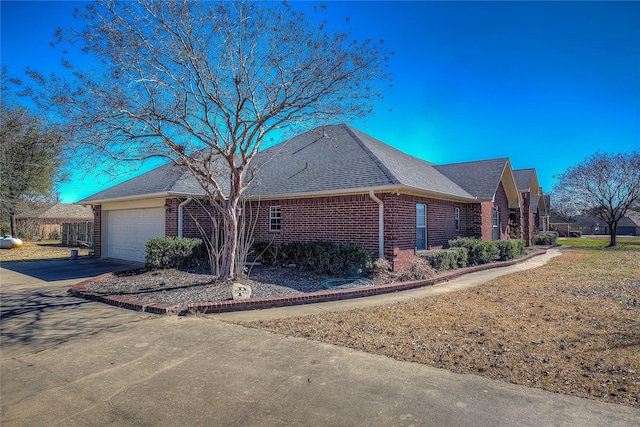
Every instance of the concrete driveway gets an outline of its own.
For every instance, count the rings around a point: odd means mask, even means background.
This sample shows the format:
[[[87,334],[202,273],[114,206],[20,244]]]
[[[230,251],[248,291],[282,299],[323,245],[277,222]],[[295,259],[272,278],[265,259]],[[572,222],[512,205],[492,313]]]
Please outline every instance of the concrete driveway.
[[[0,270],[2,301],[2,324],[0,421],[3,426],[43,425],[98,425],[309,426],[427,426],[460,425],[487,426],[594,425],[640,425],[640,410],[566,396],[438,369],[297,338],[287,337],[226,323],[215,317],[152,316],[70,297],[65,293],[71,284],[102,271],[100,264],[86,263],[86,274],[77,268],[83,264],[50,265],[51,277],[36,263],[17,267],[5,263]]]

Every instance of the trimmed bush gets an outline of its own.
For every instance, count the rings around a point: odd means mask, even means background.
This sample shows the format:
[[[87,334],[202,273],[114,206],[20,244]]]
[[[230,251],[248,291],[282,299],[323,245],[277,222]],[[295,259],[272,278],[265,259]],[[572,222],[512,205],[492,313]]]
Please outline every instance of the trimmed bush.
[[[499,261],[507,261],[518,258],[526,253],[526,245],[524,240],[520,239],[513,239],[509,240],[504,240],[492,242],[495,244],[497,251],[497,257]]]
[[[350,244],[341,246],[334,242],[318,241],[314,242],[297,242],[281,244],[262,242],[254,244],[254,250],[256,254],[256,260],[266,265],[278,267],[294,264],[299,269],[316,273],[344,277],[368,275],[373,266],[371,256],[367,250],[360,245]]]
[[[463,247],[467,249],[468,253],[468,266],[471,266],[489,263],[496,259],[497,251],[496,245],[492,242],[487,242],[476,238],[466,237],[448,241],[451,247]]]
[[[547,231],[549,232],[544,232],[539,234],[535,236],[534,240],[534,244],[539,245],[555,245],[558,237],[558,233],[553,231]]]
[[[200,239],[194,238],[159,237],[148,240],[145,245],[146,249],[145,265],[149,268],[155,269],[184,268],[189,268],[198,266],[203,254],[203,243]]]
[[[463,247],[456,247],[456,248],[420,251],[416,254],[423,258],[431,267],[437,271],[445,271],[453,269],[466,267],[468,259],[468,250]]]

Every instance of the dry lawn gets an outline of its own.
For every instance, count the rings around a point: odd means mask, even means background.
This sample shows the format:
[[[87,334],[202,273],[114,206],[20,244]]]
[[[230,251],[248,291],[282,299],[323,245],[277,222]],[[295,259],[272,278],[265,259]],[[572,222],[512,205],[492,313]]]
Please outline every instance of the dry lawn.
[[[288,335],[308,338],[407,361],[421,363],[462,373],[469,373],[572,395],[632,406],[640,408],[640,247],[624,247],[613,249],[591,248],[564,249],[562,256],[555,258],[545,266],[500,278],[480,287],[430,298],[375,308],[250,323],[245,325]]]
[[[0,262],[11,261],[41,260],[54,259],[70,259],[71,249],[78,249],[78,256],[88,256],[88,248],[85,247],[81,248],[64,246],[58,241],[37,241],[39,242],[26,241],[21,248],[5,249],[0,249]]]

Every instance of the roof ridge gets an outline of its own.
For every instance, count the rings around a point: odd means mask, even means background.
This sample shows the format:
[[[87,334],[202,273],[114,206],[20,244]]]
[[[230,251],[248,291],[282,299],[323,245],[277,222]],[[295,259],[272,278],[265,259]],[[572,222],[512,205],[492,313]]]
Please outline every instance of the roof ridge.
[[[455,165],[470,164],[475,163],[488,162],[501,160],[502,161],[509,161],[509,157],[505,156],[506,157],[489,158],[491,159],[474,160],[461,162],[457,162],[444,164],[439,164],[433,165],[437,167]]]
[[[373,153],[360,137],[353,132],[353,128],[346,124],[340,124],[339,126],[343,127],[347,132],[360,146],[374,162],[378,167],[393,184],[399,184],[400,181],[379,158],[375,155]],[[370,138],[379,141],[372,137]]]

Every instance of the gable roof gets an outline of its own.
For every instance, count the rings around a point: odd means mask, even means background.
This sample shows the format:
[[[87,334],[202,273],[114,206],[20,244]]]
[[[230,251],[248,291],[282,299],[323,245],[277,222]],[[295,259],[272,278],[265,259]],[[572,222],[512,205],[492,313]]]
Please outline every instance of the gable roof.
[[[430,163],[402,152],[347,125],[341,124],[319,127],[258,153],[251,164],[259,169],[246,194],[250,197],[271,197],[276,198],[352,192],[374,189],[378,191],[395,189],[420,192],[435,196],[473,202],[476,198],[440,172]],[[83,199],[78,204],[97,204],[101,202],[153,197],[204,196],[204,192],[190,171],[184,167],[167,164]]]
[[[536,171],[534,168],[528,168],[526,169],[519,169],[513,171],[516,182],[517,187],[519,191],[528,191],[533,192],[539,188]]]
[[[509,158],[498,158],[486,160],[466,162],[435,166],[436,169],[455,182],[472,195],[480,200],[489,201],[493,200],[501,182],[508,199],[510,208],[516,208],[520,207],[520,195],[517,189]]]

